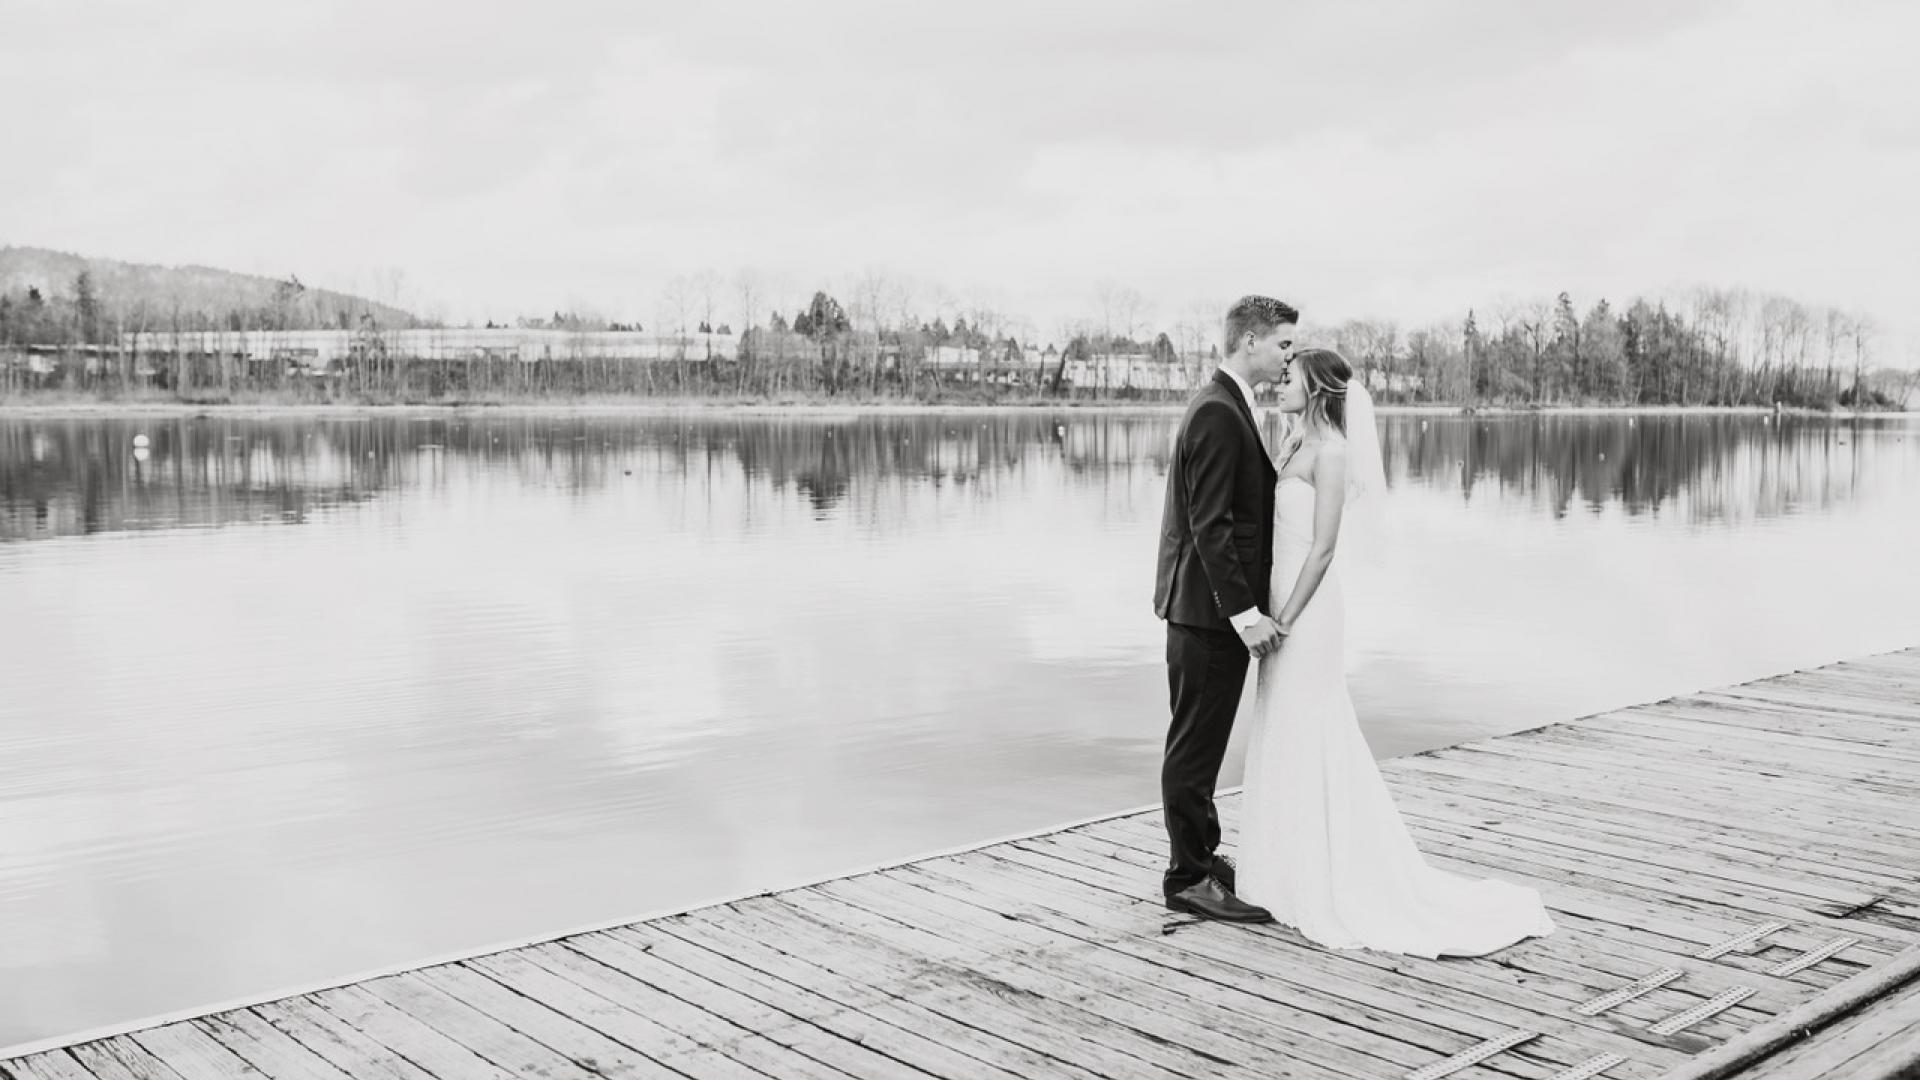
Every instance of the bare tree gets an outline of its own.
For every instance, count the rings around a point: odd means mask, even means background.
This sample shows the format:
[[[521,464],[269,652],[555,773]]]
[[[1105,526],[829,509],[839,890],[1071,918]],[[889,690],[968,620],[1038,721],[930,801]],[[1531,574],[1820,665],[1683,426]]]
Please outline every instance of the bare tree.
[[[1098,366],[1101,388],[1105,389],[1109,381],[1111,368],[1120,351],[1119,341],[1132,341],[1146,309],[1145,300],[1137,290],[1110,280],[1102,280],[1096,284],[1094,292],[1095,309],[1098,314],[1098,335],[1094,344],[1095,362]]]
[[[1714,397],[1718,400],[1730,400],[1736,391],[1732,383],[1737,369],[1736,355],[1741,351],[1738,338],[1746,304],[1746,295],[1734,289],[1696,288],[1689,297],[1692,323],[1701,342],[1712,346],[1712,358],[1710,367],[1714,374]]]
[[[1847,313],[1837,308],[1828,307],[1815,309],[1814,316],[1820,335],[1824,355],[1825,381],[1830,391],[1837,392],[1837,367],[1843,353],[1843,349],[1849,335],[1847,324]]]
[[[182,345],[182,300],[176,288],[169,297],[169,311],[172,346],[169,362],[173,370],[172,381],[174,393],[178,396],[190,388],[192,381],[185,350]]]
[[[1095,311],[1097,315],[1097,325],[1101,348],[1110,348],[1120,311],[1122,286],[1110,280],[1104,280],[1096,284],[1094,293]]]
[[[1189,386],[1197,383],[1206,348],[1212,337],[1207,315],[1201,312],[1197,303],[1189,303],[1174,326],[1172,334],[1185,380]]]
[[[140,345],[144,342],[146,333],[153,324],[154,316],[149,300],[142,296],[133,306],[130,317],[132,335],[122,355],[121,362],[123,385],[129,385],[140,367]]]
[[[1370,362],[1383,372],[1382,393],[1393,393],[1395,385],[1401,346],[1400,337],[1401,332],[1397,322],[1389,319],[1370,320],[1372,328]]]
[[[1144,330],[1144,324],[1150,313],[1150,308],[1145,298],[1137,289],[1126,287],[1119,290],[1116,297],[1117,311],[1120,326],[1126,340],[1135,343]]]
[[[1421,389],[1429,399],[1468,400],[1464,384],[1463,354],[1456,344],[1461,340],[1462,330],[1457,324],[1439,323],[1407,333],[1406,343],[1408,360]]]
[[[1887,368],[1890,379],[1890,394],[1896,405],[1902,408],[1912,408],[1915,404],[1916,395],[1920,395],[1920,339],[1910,339],[1907,349],[1905,370]]]
[[[1872,318],[1864,313],[1853,313],[1848,320],[1848,329],[1853,349],[1855,375],[1854,380],[1853,402],[1856,409],[1861,406],[1866,382],[1866,366],[1874,342],[1878,335],[1878,326]]]
[[[922,347],[916,304],[917,285],[911,278],[897,277],[891,280],[884,302],[886,317],[894,332],[897,361],[902,392],[911,394],[915,376],[914,365]]]
[[[737,392],[745,393],[750,383],[750,366],[757,359],[748,349],[760,347],[761,335],[755,332],[756,321],[762,301],[763,289],[758,273],[749,267],[735,272],[733,285],[738,304],[740,323],[738,344],[736,348],[737,370]]]
[[[880,360],[892,286],[889,276],[882,271],[870,269],[856,278],[850,285],[850,317],[856,331],[864,339],[870,393],[877,393],[880,379]]]
[[[736,272],[732,281],[739,313],[740,331],[743,333],[754,328],[758,323],[760,307],[764,300],[764,286],[757,271],[747,267]]]
[[[684,392],[687,385],[686,353],[688,312],[694,301],[694,286],[685,275],[674,275],[663,287],[655,317],[656,340],[663,334],[672,334],[671,354],[676,363],[680,389]]]
[[[1375,381],[1371,373],[1379,371],[1385,379],[1391,379],[1399,347],[1399,329],[1397,324],[1389,320],[1371,319],[1350,319],[1336,326],[1333,331],[1334,344],[1360,372],[1362,381],[1370,385]]]
[[[1546,358],[1552,339],[1553,305],[1544,299],[1536,298],[1521,304],[1517,311],[1517,324],[1529,351],[1530,367],[1531,398],[1535,402],[1543,401]]]
[[[692,299],[697,301],[701,325],[706,328],[706,333],[702,338],[704,349],[704,359],[710,364],[712,360],[711,334],[713,329],[718,300],[722,285],[721,276],[715,271],[709,268],[700,270],[689,283]]]

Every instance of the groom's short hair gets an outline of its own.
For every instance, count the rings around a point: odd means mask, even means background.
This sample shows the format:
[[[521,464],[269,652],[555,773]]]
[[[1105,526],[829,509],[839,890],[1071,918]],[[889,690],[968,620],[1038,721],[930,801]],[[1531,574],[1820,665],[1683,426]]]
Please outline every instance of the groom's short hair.
[[[1298,310],[1282,301],[1268,297],[1250,294],[1240,298],[1229,309],[1225,318],[1225,339],[1227,355],[1233,355],[1244,335],[1251,331],[1258,336],[1264,336],[1278,326],[1299,321]]]

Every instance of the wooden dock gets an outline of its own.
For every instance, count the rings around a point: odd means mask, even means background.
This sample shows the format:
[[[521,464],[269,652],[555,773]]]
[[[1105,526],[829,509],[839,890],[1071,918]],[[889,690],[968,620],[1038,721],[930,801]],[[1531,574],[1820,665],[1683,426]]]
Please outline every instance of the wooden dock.
[[[1627,709],[1384,762],[1383,770],[1429,859],[1454,870],[1529,881],[1542,889],[1560,929],[1487,958],[1427,960],[1315,948],[1287,927],[1234,927],[1173,916],[1158,903],[1164,840],[1156,807],[812,885],[125,1031],[91,1033],[73,1044],[0,1050],[0,1077],[22,1080],[267,1078],[695,1078],[699,1080],[1303,1078],[1314,1080],[1451,1076],[1469,1080],[1665,1077],[1870,1080],[1920,1074],[1920,648]],[[1229,839],[1237,835],[1239,797],[1222,800]],[[1446,1073],[1447,1060],[1479,1048],[1485,1059]]]

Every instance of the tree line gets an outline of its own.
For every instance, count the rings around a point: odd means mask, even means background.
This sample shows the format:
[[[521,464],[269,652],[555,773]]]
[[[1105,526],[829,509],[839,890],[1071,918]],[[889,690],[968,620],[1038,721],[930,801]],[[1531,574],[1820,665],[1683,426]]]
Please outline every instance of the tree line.
[[[0,293],[0,391],[160,392],[198,401],[249,392],[316,400],[446,400],[479,396],[694,395],[773,399],[844,395],[915,400],[1170,397],[1182,392],[1144,389],[1103,370],[1095,386],[1068,378],[1069,362],[1122,358],[1181,368],[1192,386],[1218,362],[1218,306],[1194,303],[1173,326],[1156,327],[1148,302],[1135,290],[1102,284],[1089,314],[1060,322],[1044,342],[1030,323],[985,305],[962,306],[941,295],[919,300],[898,280],[871,274],[852,283],[847,304],[823,289],[790,314],[772,308],[754,276],[674,278],[647,321],[567,311],[513,320],[514,326],[575,331],[648,331],[692,342],[697,334],[739,335],[731,356],[692,349],[669,363],[607,361],[589,350],[532,365],[508,359],[433,362],[358,348],[346,371],[316,373],[276,364],[237,365],[213,356],[146,366],[117,348],[123,331],[347,329],[377,346],[381,330],[431,324],[374,304],[360,308],[288,277],[262,302],[219,311],[158,309],[148,301],[117,304],[85,269],[54,296],[33,285]],[[1616,405],[1886,407],[1911,393],[1920,376],[1882,365],[1880,328],[1866,315],[1738,289],[1700,288],[1673,299],[1634,299],[1622,309],[1601,298],[1582,310],[1570,296],[1476,307],[1459,319],[1407,328],[1388,319],[1354,319],[1320,330],[1309,319],[1304,336],[1340,348],[1385,402],[1487,406]]]
[[[1385,400],[1522,405],[1783,405],[1808,408],[1887,407],[1914,385],[1911,376],[1878,367],[1879,327],[1866,315],[1743,290],[1701,288],[1675,301],[1635,300],[1621,311],[1602,298],[1582,313],[1565,291],[1553,299],[1469,311],[1463,320],[1405,331],[1389,320],[1356,320],[1341,324],[1332,335],[1337,346],[1382,386]]]

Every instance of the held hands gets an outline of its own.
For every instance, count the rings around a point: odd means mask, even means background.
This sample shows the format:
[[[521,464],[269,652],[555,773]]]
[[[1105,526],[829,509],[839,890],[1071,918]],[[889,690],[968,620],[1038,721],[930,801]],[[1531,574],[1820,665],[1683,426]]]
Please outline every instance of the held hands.
[[[1270,617],[1262,615],[1259,620],[1243,630],[1238,631],[1239,636],[1255,659],[1262,659],[1278,650],[1289,628],[1284,628]]]

